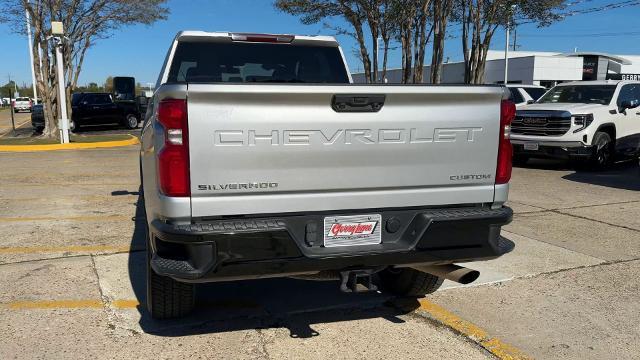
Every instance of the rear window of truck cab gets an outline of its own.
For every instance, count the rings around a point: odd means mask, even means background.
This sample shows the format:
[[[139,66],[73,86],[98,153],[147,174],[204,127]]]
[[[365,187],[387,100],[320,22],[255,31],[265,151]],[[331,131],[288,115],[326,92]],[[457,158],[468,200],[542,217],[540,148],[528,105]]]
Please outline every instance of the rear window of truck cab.
[[[170,69],[167,82],[172,83],[319,83],[342,84],[349,83],[348,75],[340,53],[338,47],[317,46],[265,43],[236,42],[230,43],[201,42],[179,42]]]

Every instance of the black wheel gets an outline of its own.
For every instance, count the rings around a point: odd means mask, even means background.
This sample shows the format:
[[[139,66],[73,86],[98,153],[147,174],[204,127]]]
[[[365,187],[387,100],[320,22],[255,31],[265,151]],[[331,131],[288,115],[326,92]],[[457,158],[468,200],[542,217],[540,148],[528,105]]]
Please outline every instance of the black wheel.
[[[613,159],[613,143],[611,138],[609,134],[605,132],[596,132],[593,138],[592,144],[595,148],[594,153],[590,161],[592,168],[599,170],[607,168],[611,163]]]
[[[69,131],[73,132],[75,133],[80,131],[80,124],[75,121],[71,119],[69,121]]]
[[[518,154],[514,154],[512,161],[513,165],[518,166],[522,166],[526,165],[530,158],[528,155]]]
[[[444,279],[428,273],[423,272],[410,268],[388,268],[379,273],[382,289],[395,295],[416,297],[420,297],[435,292],[442,284]]]
[[[125,125],[127,128],[128,129],[136,129],[138,126],[138,122],[139,124],[138,118],[133,114],[128,114],[126,117],[125,121]]]
[[[195,286],[192,284],[179,282],[171,278],[156,274],[150,266],[151,254],[149,243],[149,238],[147,235],[147,297],[146,301],[148,310],[153,319],[166,319],[183,317],[191,313],[195,305]]]

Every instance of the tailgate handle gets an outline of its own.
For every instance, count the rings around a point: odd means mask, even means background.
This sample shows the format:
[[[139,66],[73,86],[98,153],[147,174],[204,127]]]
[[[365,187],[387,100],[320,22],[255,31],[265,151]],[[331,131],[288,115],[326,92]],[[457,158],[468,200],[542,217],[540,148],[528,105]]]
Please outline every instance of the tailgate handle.
[[[376,112],[380,111],[384,104],[386,97],[384,94],[375,94],[371,95],[361,94],[344,94],[340,95],[334,95],[332,99],[332,107],[334,111],[339,112]]]

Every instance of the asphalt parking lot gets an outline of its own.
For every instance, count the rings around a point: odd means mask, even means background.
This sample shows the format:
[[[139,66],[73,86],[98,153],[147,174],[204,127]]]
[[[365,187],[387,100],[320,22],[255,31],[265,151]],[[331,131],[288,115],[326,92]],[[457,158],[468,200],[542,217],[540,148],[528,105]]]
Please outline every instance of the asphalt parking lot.
[[[0,136],[11,135],[13,131],[13,127],[11,119],[11,110],[7,108],[2,108],[0,111]],[[14,121],[16,129],[21,129],[21,131],[31,131],[30,113],[21,112],[14,114]]]
[[[558,162],[536,162],[525,168],[515,168],[509,202],[516,213],[513,223],[504,229],[503,235],[517,243],[514,252],[492,262],[468,264],[482,273],[480,280],[468,287],[446,282],[444,288],[423,301],[406,303],[375,293],[349,295],[340,293],[334,283],[281,279],[200,285],[198,311],[183,321],[156,322],[150,319],[141,305],[144,301],[144,244],[136,146],[110,149],[29,153],[0,153],[0,329],[0,359],[26,358],[287,358],[458,359],[531,357],[545,359],[633,359],[640,354],[640,176],[637,163],[620,164],[604,173],[577,172]]]

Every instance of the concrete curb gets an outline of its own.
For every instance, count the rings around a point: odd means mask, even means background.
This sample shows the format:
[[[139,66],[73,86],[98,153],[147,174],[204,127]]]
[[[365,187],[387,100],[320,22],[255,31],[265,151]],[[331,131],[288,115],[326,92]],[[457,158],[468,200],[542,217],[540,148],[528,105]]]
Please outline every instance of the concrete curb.
[[[100,142],[86,143],[53,144],[37,145],[0,145],[0,152],[35,152],[42,151],[65,150],[91,149],[100,148],[107,148],[127,146],[139,144],[139,141],[137,137],[130,135],[130,139],[122,140]]]
[[[494,337],[484,329],[466,320],[459,317],[443,307],[424,298],[419,300],[420,306],[415,312],[419,315],[425,316],[443,325],[469,339],[483,348],[500,360],[532,360],[533,358],[526,354],[515,346],[505,343],[501,339]]]

